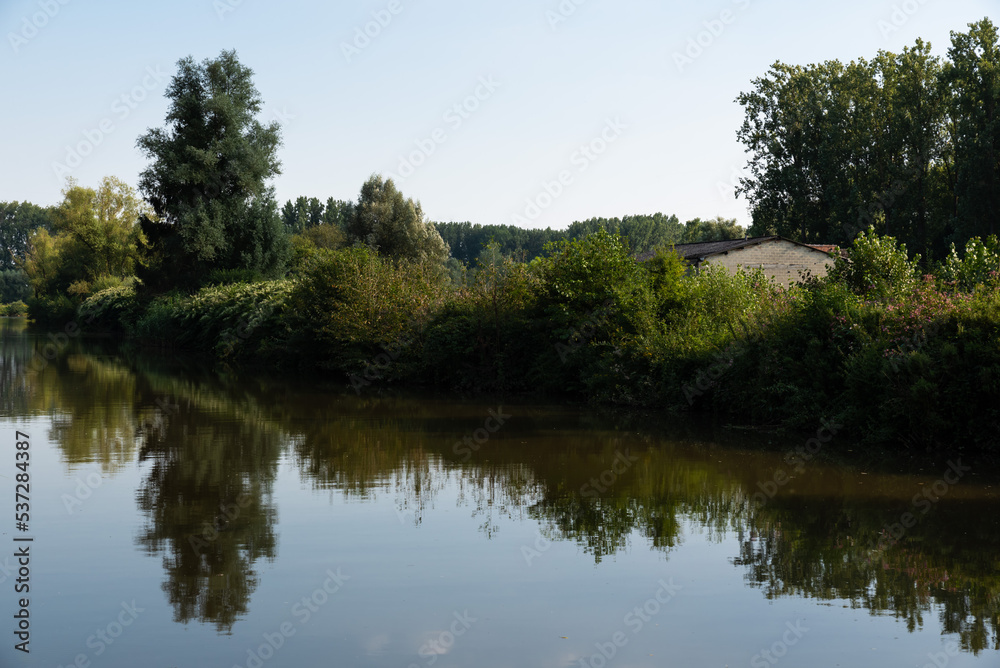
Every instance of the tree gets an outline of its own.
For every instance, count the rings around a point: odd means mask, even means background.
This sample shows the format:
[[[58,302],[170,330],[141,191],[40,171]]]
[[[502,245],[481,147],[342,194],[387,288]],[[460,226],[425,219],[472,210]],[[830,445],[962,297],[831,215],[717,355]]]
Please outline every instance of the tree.
[[[105,177],[97,190],[78,186],[74,180],[69,180],[63,194],[65,200],[54,210],[55,228],[64,239],[63,262],[74,279],[92,281],[101,277],[132,277],[143,261],[143,254],[147,241],[139,223],[141,218],[156,219],[150,206],[139,198],[133,188],[115,177]]]
[[[954,239],[961,242],[973,236],[986,236],[998,233],[1000,210],[1000,48],[997,28],[988,18],[970,25],[968,34],[952,33],[952,46],[949,51],[950,63],[946,66],[944,78],[950,88],[952,113],[954,120],[956,182],[955,198],[958,233]]]
[[[51,209],[40,207],[28,202],[18,202],[0,202],[0,271],[14,270],[27,253],[29,239],[34,230],[40,228],[51,229],[52,223]]]
[[[23,270],[17,269],[10,270],[0,270],[0,304],[8,304],[14,302],[27,300],[31,295],[31,288],[26,274]]]
[[[329,198],[326,203],[323,215],[323,223],[336,226],[342,230],[346,230],[349,222],[353,219],[355,207],[353,202],[346,201]]]
[[[944,258],[950,241],[962,244],[972,236],[985,236],[996,231],[1000,201],[1000,51],[996,27],[986,18],[964,34],[953,33],[948,62],[932,55],[930,45],[921,40],[898,54],[881,51],[870,62],[863,59],[845,65],[835,60],[805,67],[777,64],[736,100],[745,108],[745,120],[737,135],[751,155],[748,174],[736,190],[750,200],[753,216],[752,234],[780,234],[803,242],[847,244],[870,225],[880,235],[892,235],[930,258]]]
[[[566,324],[577,323],[594,313],[612,306],[627,312],[624,306],[640,282],[635,279],[643,271],[630,252],[625,240],[619,234],[610,234],[602,228],[584,238],[554,242],[547,247],[549,256],[535,264],[544,280],[545,290],[542,301],[552,311],[568,318]]]
[[[171,101],[164,128],[151,130],[137,140],[139,148],[153,163],[141,174],[140,187],[162,222],[147,221],[146,228],[157,247],[156,269],[167,274],[166,280],[181,283],[194,281],[213,270],[243,270],[270,276],[281,272],[288,257],[288,242],[268,180],[281,172],[276,152],[281,142],[279,123],[262,124],[257,118],[262,108],[262,98],[252,82],[252,70],[240,64],[235,51],[223,51],[219,58],[196,64],[191,57],[181,60],[166,95]]]
[[[688,221],[685,226],[681,243],[690,243],[744,239],[747,233],[734,219],[724,219],[719,216],[714,219],[705,221],[699,218]]]
[[[318,198],[311,198],[307,201],[308,223],[308,227],[315,227],[323,223],[324,211],[324,205]]]
[[[308,229],[301,235],[306,239],[313,243],[317,248],[321,248],[333,250],[340,248],[344,245],[344,234],[339,227],[327,224],[323,224]]]
[[[32,234],[22,266],[35,297],[41,297],[55,292],[58,285],[61,262],[62,247],[61,238],[53,237],[46,228],[39,228]]]
[[[122,279],[133,276],[143,263],[147,242],[138,221],[144,217],[156,220],[151,207],[138,197],[134,189],[117,178],[105,177],[97,189],[81,187],[71,178],[63,191],[63,201],[52,210],[54,236],[44,227],[37,228],[30,238],[25,255],[20,264],[36,297],[53,296],[67,292],[83,295],[90,293],[92,286],[118,283]]]
[[[748,177],[741,178],[737,193],[745,195],[750,202],[754,224],[749,232],[755,236],[777,234],[804,242],[838,241],[837,225],[846,215],[842,193],[850,191],[852,161],[848,113],[853,104],[866,98],[857,92],[869,64],[862,61],[847,68],[836,61],[805,67],[775,63],[766,77],[755,79],[753,91],[741,94],[736,100],[745,108],[745,120],[737,135],[751,154]]]
[[[290,199],[282,208],[281,217],[286,229],[292,234],[301,233],[309,229],[323,224],[327,222],[326,206],[317,198],[298,197],[293,203]],[[331,206],[336,206],[335,200],[330,199]],[[332,217],[336,218],[336,211]]]
[[[448,258],[449,249],[433,225],[425,220],[420,203],[404,197],[397,189],[392,179],[385,180],[381,175],[373,175],[362,187],[354,215],[346,231],[350,240],[362,243],[388,257],[442,263]]]
[[[299,207],[297,202],[305,198],[300,198],[295,202],[288,200],[281,210],[281,215],[283,223],[287,232],[291,234],[295,234],[304,231],[305,227],[304,213]]]
[[[941,257],[944,253],[950,210],[946,175],[952,169],[947,130],[947,105],[942,83],[943,62],[930,54],[930,45],[918,39],[914,48],[906,48],[883,69],[890,73],[885,84],[887,107],[890,111],[887,126],[893,161],[887,165],[888,173],[880,185],[889,190],[869,209],[884,212],[886,234],[893,233],[913,248],[931,256]],[[873,222],[862,216],[860,222]]]

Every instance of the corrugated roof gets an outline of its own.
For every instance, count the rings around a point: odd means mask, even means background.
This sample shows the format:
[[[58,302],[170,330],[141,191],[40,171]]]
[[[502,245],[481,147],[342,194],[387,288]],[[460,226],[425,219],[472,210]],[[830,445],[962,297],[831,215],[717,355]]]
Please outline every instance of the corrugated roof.
[[[827,246],[820,247],[813,245],[808,245],[785,239],[780,236],[759,237],[722,241],[679,244],[674,247],[678,255],[683,259],[690,261],[710,256],[729,252],[768,242],[781,240],[786,241],[822,252],[829,252],[824,250]],[[641,262],[648,260],[655,256],[656,250],[637,255],[636,259]],[[835,246],[828,246],[831,250]]]

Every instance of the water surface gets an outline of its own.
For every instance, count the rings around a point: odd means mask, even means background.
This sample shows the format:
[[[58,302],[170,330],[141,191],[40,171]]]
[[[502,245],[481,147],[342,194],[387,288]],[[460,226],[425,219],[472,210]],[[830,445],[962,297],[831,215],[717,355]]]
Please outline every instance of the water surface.
[[[0,481],[10,511],[0,526],[0,580],[5,608],[0,666],[230,667],[665,666],[1000,666],[1000,499],[991,467],[971,457],[935,462],[906,475],[872,464],[834,464],[829,454],[851,447],[824,431],[823,441],[774,443],[770,450],[691,425],[606,415],[593,409],[380,394],[375,386],[360,394],[312,383],[211,373],[196,362],[26,333],[22,322],[0,320],[0,441],[7,456]],[[15,539],[31,536],[30,655],[15,651]],[[17,531],[13,515],[16,431],[30,434],[30,522],[27,532]]]

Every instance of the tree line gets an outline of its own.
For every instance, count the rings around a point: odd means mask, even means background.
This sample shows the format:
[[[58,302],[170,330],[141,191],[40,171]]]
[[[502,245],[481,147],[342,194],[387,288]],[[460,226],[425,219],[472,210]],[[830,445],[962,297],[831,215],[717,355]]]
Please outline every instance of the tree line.
[[[271,182],[280,172],[281,127],[258,120],[263,105],[250,71],[231,50],[204,62],[182,59],[168,89],[169,108],[165,125],[139,136],[136,146],[149,160],[136,189],[110,176],[94,189],[69,181],[60,204],[49,209],[22,202],[0,203],[0,299],[35,299],[37,313],[57,302],[66,309],[101,290],[133,279],[153,295],[228,281],[272,279],[288,275],[316,250],[363,245],[395,261],[428,261],[446,266],[453,278],[482,261],[484,251],[530,263],[552,245],[603,231],[620,235],[633,255],[672,244],[776,234],[804,242],[850,245],[862,230],[895,237],[927,264],[945,261],[954,245],[995,234],[1000,203],[1000,52],[995,25],[987,18],[955,34],[946,59],[932,55],[928,44],[920,40],[899,54],[880,51],[874,59],[795,66],[777,63],[737,99],[747,114],[737,135],[751,154],[748,171],[737,189],[750,200],[753,223],[749,231],[726,219],[681,221],[661,213],[577,221],[564,230],[529,230],[507,225],[429,222],[419,201],[403,195],[392,181],[375,174],[361,187],[357,201],[300,197],[279,207]]]
[[[486,247],[493,243],[502,255],[529,261],[544,254],[547,244],[568,240],[581,239],[600,230],[621,235],[631,252],[636,255],[660,247],[686,243],[744,238],[746,230],[733,219],[716,218],[711,220],[694,219],[682,224],[675,215],[668,216],[662,213],[651,215],[628,215],[621,218],[593,218],[572,223],[566,230],[538,229],[526,229],[511,225],[482,225],[469,222],[455,223],[435,223],[436,228],[451,249],[452,257],[470,266],[474,266]]]
[[[18,202],[0,204],[0,286],[2,302],[30,301],[34,317],[58,319],[95,293],[134,281],[151,295],[177,290],[190,292],[207,284],[279,278],[294,270],[314,251],[361,244],[392,260],[445,264],[455,278],[475,263],[490,242],[494,252],[529,260],[541,255],[549,242],[581,237],[600,229],[622,233],[636,252],[681,241],[737,237],[745,233],[734,221],[697,219],[682,225],[675,216],[627,216],[622,219],[593,219],[572,224],[567,231],[524,230],[510,226],[429,222],[419,202],[402,194],[391,180],[375,174],[362,185],[357,201],[300,197],[279,208],[270,180],[282,170],[276,153],[282,142],[278,123],[260,123],[261,97],[252,81],[252,71],[240,63],[234,51],[224,51],[218,58],[197,63],[190,57],[181,60],[167,93],[170,103],[165,126],[150,130],[137,139],[137,148],[150,160],[135,189],[119,179],[107,176],[95,189],[68,180],[59,205],[45,208]]]
[[[970,25],[967,33],[952,32],[947,58],[931,54],[931,45],[921,40],[897,54],[881,50],[870,60],[862,58],[846,64],[836,60],[804,66],[776,63],[736,100],[745,110],[745,119],[737,134],[750,156],[746,173],[736,190],[750,201],[752,217],[751,235],[777,234],[803,242],[846,245],[871,225],[877,234],[892,235],[929,260],[943,260],[953,243],[961,247],[971,238],[997,234],[1000,203],[1000,51],[996,26],[988,18]]]

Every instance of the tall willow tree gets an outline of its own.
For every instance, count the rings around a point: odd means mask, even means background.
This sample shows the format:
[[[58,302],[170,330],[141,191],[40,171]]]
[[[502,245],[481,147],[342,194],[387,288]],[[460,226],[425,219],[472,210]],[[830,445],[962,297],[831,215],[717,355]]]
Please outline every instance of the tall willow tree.
[[[138,146],[153,163],[141,174],[140,187],[162,221],[159,225],[146,222],[150,240],[155,244],[156,260],[152,277],[160,284],[191,283],[212,270],[240,270],[268,276],[282,271],[288,255],[288,244],[269,180],[281,172],[276,152],[281,142],[278,123],[263,124],[257,119],[262,107],[262,98],[252,82],[252,71],[238,62],[236,51],[223,51],[219,58],[197,63],[190,57],[181,60],[166,94],[171,101],[165,128],[151,130],[138,139]]]

